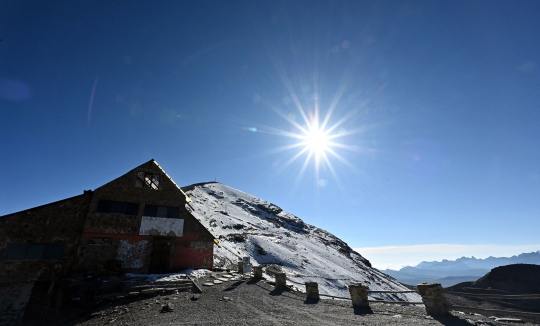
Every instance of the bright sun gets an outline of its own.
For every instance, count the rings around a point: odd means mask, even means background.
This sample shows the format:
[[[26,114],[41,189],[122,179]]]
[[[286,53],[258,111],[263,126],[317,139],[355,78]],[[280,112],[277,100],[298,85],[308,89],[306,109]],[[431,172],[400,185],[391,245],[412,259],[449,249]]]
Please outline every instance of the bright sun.
[[[317,156],[323,155],[329,148],[330,143],[329,142],[329,138],[327,134],[316,124],[309,127],[302,133],[304,133],[301,137],[304,141],[304,146],[314,154]]]
[[[283,110],[280,105],[275,105],[266,101],[261,101],[290,124],[290,128],[282,129],[268,126],[264,126],[264,132],[287,137],[294,140],[288,144],[272,149],[268,153],[276,153],[286,151],[294,151],[291,157],[277,166],[277,173],[281,172],[294,163],[300,161],[299,168],[293,187],[295,190],[312,161],[317,186],[325,187],[328,183],[322,176],[329,174],[333,176],[339,186],[339,170],[334,163],[338,163],[356,174],[360,174],[356,167],[340,154],[343,150],[354,152],[362,152],[363,148],[358,145],[350,144],[352,134],[363,132],[364,127],[358,127],[352,130],[345,129],[348,122],[358,113],[362,106],[351,108],[342,108],[343,115],[335,116],[345,89],[345,83],[337,90],[327,107],[322,110],[323,114],[321,116],[320,101],[317,91],[311,97],[303,99],[294,89],[291,82],[283,71],[282,78],[289,91],[289,95],[281,101],[285,104],[295,108],[296,112],[289,109]],[[259,128],[251,127],[244,127],[244,129],[254,132],[258,132]]]

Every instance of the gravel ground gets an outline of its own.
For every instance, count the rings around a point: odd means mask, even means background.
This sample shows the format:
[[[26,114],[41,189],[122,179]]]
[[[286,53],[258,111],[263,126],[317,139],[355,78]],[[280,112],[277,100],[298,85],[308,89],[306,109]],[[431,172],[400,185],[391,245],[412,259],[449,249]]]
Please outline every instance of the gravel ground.
[[[373,303],[368,310],[354,309],[349,301],[335,300],[321,300],[317,302],[306,302],[305,294],[287,291],[283,292],[274,290],[273,286],[263,281],[257,281],[252,279],[224,282],[211,287],[203,287],[204,292],[199,296],[185,292],[170,295],[138,298],[114,302],[98,306],[92,314],[69,324],[90,326],[99,325],[260,325],[414,325],[509,325],[514,323],[496,322],[492,319],[476,314],[453,312],[451,316],[436,319],[426,316],[424,306],[408,306]],[[167,304],[172,307],[172,311],[165,312]],[[531,323],[523,323],[520,325],[538,325]]]

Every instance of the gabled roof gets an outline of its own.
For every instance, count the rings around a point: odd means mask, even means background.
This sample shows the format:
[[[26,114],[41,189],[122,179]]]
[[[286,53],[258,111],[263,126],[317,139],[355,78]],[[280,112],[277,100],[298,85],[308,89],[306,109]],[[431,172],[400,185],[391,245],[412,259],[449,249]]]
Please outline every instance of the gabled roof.
[[[188,203],[192,201],[191,200],[184,192],[175,182],[154,159],[152,159],[148,162],[153,162],[163,173],[176,187],[186,198],[186,202]]]
[[[191,200],[185,193],[176,183],[164,170],[154,159],[152,159],[140,165],[131,170],[124,174],[116,178],[97,188],[95,189],[97,190],[109,184],[114,182],[118,179],[135,170],[139,169],[145,165],[149,164],[149,163],[153,164],[169,179],[172,183],[185,197],[188,204],[188,206],[191,201]]]

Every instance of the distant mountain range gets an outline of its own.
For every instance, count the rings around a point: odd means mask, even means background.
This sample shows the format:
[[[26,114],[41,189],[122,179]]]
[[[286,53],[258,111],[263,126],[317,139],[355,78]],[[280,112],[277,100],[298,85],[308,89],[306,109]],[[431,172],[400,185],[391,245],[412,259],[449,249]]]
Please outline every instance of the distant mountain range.
[[[525,253],[516,256],[508,257],[489,257],[485,259],[481,259],[464,257],[454,260],[444,260],[440,262],[435,261],[429,262],[422,262],[414,267],[408,266],[400,269],[399,271],[388,269],[381,271],[395,278],[399,281],[406,284],[415,285],[424,282],[431,282],[440,283],[445,287],[451,286],[466,281],[474,281],[483,276],[492,269],[501,266],[513,264],[529,264],[540,265],[540,251]]]

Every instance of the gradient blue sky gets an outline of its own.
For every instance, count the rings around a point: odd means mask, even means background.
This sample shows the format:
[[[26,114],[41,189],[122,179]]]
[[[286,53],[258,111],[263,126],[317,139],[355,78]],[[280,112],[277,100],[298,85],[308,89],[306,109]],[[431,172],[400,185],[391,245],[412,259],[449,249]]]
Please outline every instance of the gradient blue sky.
[[[314,225],[329,230],[356,248],[395,247],[428,248],[432,243],[488,248],[489,255],[499,255],[501,248],[540,248],[540,1],[97,1],[3,1],[0,5],[0,167],[3,173],[0,195],[0,216],[82,193],[83,189],[94,189],[153,157],[180,186],[213,179],[274,203]],[[300,129],[318,108],[320,120],[327,116],[337,145],[326,162],[306,161],[307,152],[292,160],[303,147],[282,149],[300,142],[289,134],[301,134]]]

